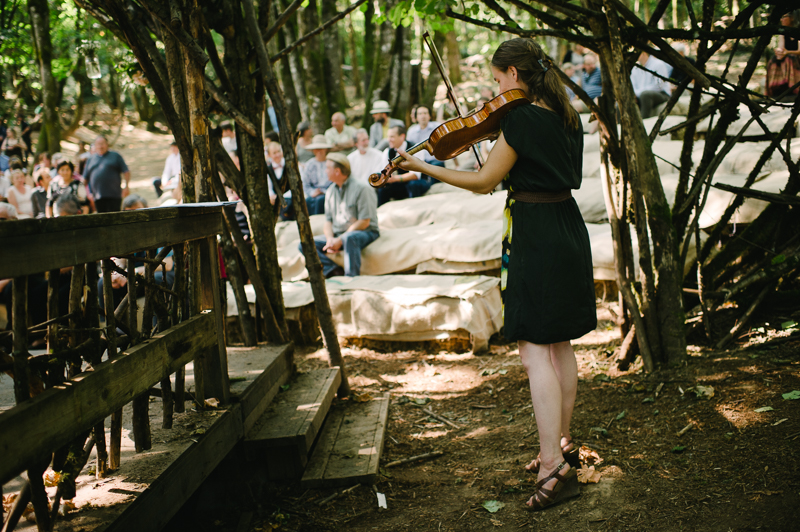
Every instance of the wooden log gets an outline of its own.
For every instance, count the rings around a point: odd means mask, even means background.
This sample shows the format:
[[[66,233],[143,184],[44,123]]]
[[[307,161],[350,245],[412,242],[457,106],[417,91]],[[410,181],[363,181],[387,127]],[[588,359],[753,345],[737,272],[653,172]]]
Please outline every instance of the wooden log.
[[[348,396],[350,391],[345,367],[334,325],[320,260],[317,254],[299,174],[299,167],[294,150],[286,148],[293,145],[289,130],[288,115],[282,91],[275,75],[263,41],[259,39],[252,0],[243,0],[246,26],[255,46],[262,77],[276,112],[280,126],[279,134],[284,148],[286,162],[284,176],[288,177],[297,214],[297,221],[304,255],[310,278],[318,316],[329,358],[330,365],[340,367],[342,379],[338,393],[340,397]],[[349,10],[344,10],[341,16],[345,16]],[[286,49],[287,53],[297,42]],[[324,25],[317,29],[323,31]]]
[[[37,528],[40,532],[49,531],[53,528],[50,520],[54,521],[55,517],[51,517],[49,513],[49,499],[44,485],[43,474],[49,463],[49,454],[47,461],[38,467],[29,469],[27,473],[29,482],[31,489],[31,501],[33,505],[36,519]]]
[[[182,243],[173,247],[174,252],[173,256],[175,272],[175,281],[174,286],[177,296],[172,299],[172,306],[171,310],[172,316],[172,327],[176,326],[186,318],[188,317],[186,313],[186,292],[185,249],[185,244]],[[175,371],[175,412],[182,413],[185,411],[185,369],[181,367]]]
[[[209,396],[216,397],[224,405],[228,405],[230,398],[230,388],[228,376],[228,365],[224,323],[226,311],[223,303],[221,289],[219,260],[220,260],[216,236],[211,236],[206,239],[208,262],[207,268],[209,273],[210,283],[204,285],[205,298],[208,306],[204,306],[204,310],[209,309],[214,310],[216,321],[216,334],[218,349],[209,351],[208,362],[209,373],[207,383],[212,385],[205,391]]]
[[[99,364],[93,371],[81,374],[62,386],[49,389],[34,398],[0,414],[0,478],[0,484],[5,483],[47,452],[65,445],[137,396],[148,393],[149,388],[193,359],[197,351],[216,348],[214,317],[212,312],[206,312],[155,336],[153,339],[132,347],[123,353]]]
[[[189,243],[189,273],[187,282],[189,298],[189,316],[193,316],[199,314],[202,303],[201,250],[200,241],[194,241]],[[206,396],[205,384],[206,380],[206,367],[207,353],[204,351],[197,351],[193,361],[195,407],[198,409],[203,409]]]
[[[84,325],[82,315],[82,302],[84,291],[85,264],[73,265],[70,281],[70,285],[68,309],[70,314],[74,317],[69,320],[69,324],[72,331],[69,336],[69,344],[71,348],[75,348],[82,342],[82,335],[77,331]],[[81,371],[81,364],[74,361],[68,361],[67,377],[70,378]]]
[[[115,313],[108,310],[114,308],[114,303],[112,281],[112,268],[113,262],[109,259],[103,259],[102,263],[103,279],[103,293],[106,322],[107,354],[108,359],[116,358],[117,352],[117,338]],[[118,469],[120,465],[122,419],[122,408],[111,414],[109,446],[109,469],[114,470]]]
[[[132,410],[132,433],[136,453],[142,452],[151,448],[151,440],[149,418],[149,396],[145,394],[140,394],[133,399]],[[135,261],[128,260],[127,264],[128,310],[128,320],[129,334],[131,338],[131,346],[137,345],[139,341],[137,300],[135,266]]]
[[[53,352],[57,350],[58,331],[59,327],[58,322],[54,321],[59,317],[59,292],[60,270],[51,270],[48,274],[48,288],[47,295],[48,315],[47,313],[48,321],[47,346],[48,352]]]
[[[14,384],[15,399],[17,406],[30,398],[28,367],[27,322],[28,280],[27,276],[16,277],[12,282],[12,310],[13,332]]]
[[[89,326],[98,330],[91,333],[89,341],[93,342],[93,350],[88,358],[93,366],[97,365],[101,362],[104,349],[101,341],[99,325],[98,280],[97,263],[87,263],[85,268],[86,272],[87,297],[86,306],[87,321]],[[105,419],[98,422],[93,428],[95,443],[97,448],[95,470],[96,478],[100,479],[106,476],[108,468],[108,454],[106,445],[105,426]]]
[[[21,220],[13,229],[0,226],[0,239],[4,246],[3,259],[0,263],[0,278],[11,278],[99,260],[116,255],[126,255],[152,248],[161,247],[218,234],[222,229],[221,205],[213,204],[190,205],[84,216]]]

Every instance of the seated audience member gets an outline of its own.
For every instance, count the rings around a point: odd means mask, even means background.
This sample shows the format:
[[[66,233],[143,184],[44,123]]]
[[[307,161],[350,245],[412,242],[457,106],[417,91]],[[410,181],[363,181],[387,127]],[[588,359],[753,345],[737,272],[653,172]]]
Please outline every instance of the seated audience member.
[[[323,266],[325,278],[343,274],[352,277],[360,275],[362,249],[379,237],[377,209],[375,194],[371,191],[369,186],[357,181],[350,179],[350,165],[348,159],[341,153],[329,153],[327,157],[326,170],[329,180],[334,184],[326,191],[325,220],[323,228],[324,236],[315,237],[316,248]],[[337,266],[326,254],[340,252],[344,253],[344,270]]]
[[[370,128],[370,146],[382,151],[388,146],[388,132],[390,127],[399,126],[405,127],[404,121],[389,117],[391,108],[386,100],[377,100],[374,103],[370,112],[373,118],[374,122]]]
[[[88,214],[90,211],[90,207],[86,185],[74,175],[74,166],[72,162],[63,159],[59,164],[57,170],[57,175],[50,185],[47,204],[47,208],[48,216],[52,216],[54,212],[53,206],[60,196],[65,195],[70,195],[77,201],[83,214]],[[45,171],[40,168],[40,172]]]
[[[331,183],[328,179],[326,169],[326,156],[331,147],[328,143],[323,135],[315,135],[310,143],[305,147],[313,152],[314,158],[307,161],[301,174],[302,176],[304,193],[309,215],[323,214],[325,205],[325,193]]]
[[[409,172],[399,169],[387,180],[387,184],[378,190],[378,207],[393,199],[397,200],[422,196],[428,191],[431,185],[430,181],[421,177],[419,172]],[[405,126],[395,126],[390,128],[388,137],[389,147],[383,153],[383,160],[376,171],[380,171],[388,165],[391,160],[397,156],[397,150],[401,149],[405,151],[410,147],[405,137]],[[413,155],[422,161],[422,154],[419,152]]]
[[[672,44],[673,49],[686,59],[692,66],[696,65],[696,61],[694,58],[686,56],[687,51],[686,44],[679,42],[677,42]],[[682,69],[678,68],[673,68],[671,75],[672,79],[676,82],[676,85],[680,85],[688,76]]]
[[[779,35],[777,46],[774,51],[774,56],[769,62],[767,66],[766,95],[772,97],[780,96],[800,81],[800,49],[797,38],[785,35]],[[780,20],[781,26],[788,27],[796,27],[799,22],[800,10],[784,14]],[[791,93],[784,96],[788,100],[793,100],[800,92],[800,87],[795,87]]]
[[[596,100],[602,93],[602,82],[601,71],[598,65],[597,58],[594,54],[586,54],[584,58],[583,67],[583,73],[580,84],[583,89],[592,100]],[[574,108],[579,112],[584,112],[588,111],[586,105],[574,95],[571,99]]]
[[[311,144],[313,136],[313,131],[308,122],[302,121],[297,126],[297,133],[296,154],[301,167],[310,159],[314,158],[314,154],[307,148],[308,144]]]
[[[122,211],[129,211],[143,209],[148,208],[148,202],[143,198],[137,194],[130,194],[122,201]]]
[[[11,172],[11,184],[6,193],[8,202],[16,208],[18,219],[24,219],[33,217],[33,207],[32,196],[33,190],[31,186],[27,184],[27,179],[22,170],[16,169]]]
[[[581,86],[582,81],[581,77],[577,74],[574,66],[572,63],[566,62],[561,65],[561,69],[564,74],[572,81],[579,86]],[[565,82],[565,88],[569,99],[573,101],[575,94],[569,86]]]
[[[225,150],[233,157],[233,154],[238,150],[237,142],[233,126],[230,122],[225,122],[220,125],[221,135],[221,141]]]
[[[369,146],[369,135],[365,129],[361,128],[356,131],[355,138],[355,142],[356,150],[349,154],[347,158],[350,164],[351,173],[349,179],[361,182],[369,186],[368,179],[371,174],[381,171],[380,165],[383,161],[383,156],[382,152]]]
[[[280,182],[283,177],[285,168],[285,159],[283,155],[282,146],[276,142],[271,142],[267,148],[267,163],[272,169],[277,180]],[[283,201],[279,213],[281,220],[293,220],[296,218],[292,201],[292,193],[287,184],[286,190],[282,195]],[[278,199],[272,180],[269,178],[268,183],[269,194],[271,203],[274,205]]]
[[[181,166],[180,154],[176,142],[172,142],[170,146],[170,152],[166,159],[161,178],[153,178],[152,182],[156,193],[157,197],[161,197],[162,193],[162,185],[166,188],[174,188],[173,183],[170,182],[175,179],[180,180]]]
[[[14,220],[18,219],[16,210],[14,206],[8,203],[0,202],[0,221]]]
[[[52,166],[50,155],[46,152],[39,154],[37,158],[37,162],[34,166],[33,172],[35,172],[41,168],[46,168],[50,170]]]
[[[6,172],[2,172],[4,173],[0,173],[0,202],[6,201],[7,193],[8,189],[12,186],[9,178],[6,174]]]
[[[52,179],[49,171],[41,169],[34,174],[34,182],[37,184],[32,193],[33,213],[33,218],[42,218],[47,216],[47,204],[48,196]]]
[[[0,151],[10,158],[15,156],[23,159],[25,155],[25,147],[22,141],[17,136],[16,129],[12,127],[8,129],[6,138],[5,138],[0,146]]]
[[[269,131],[264,135],[265,143],[268,142],[280,142],[279,137],[279,133],[276,131]]]
[[[355,134],[355,128],[346,124],[346,116],[342,112],[337,112],[332,115],[331,121],[332,127],[325,131],[324,135],[328,143],[332,145],[331,152],[342,152],[346,155],[351,151],[354,145],[353,138]]]
[[[669,82],[661,78],[669,78],[672,71],[672,66],[643,51],[640,55],[631,73],[631,81],[633,89],[639,103],[642,118],[648,118],[655,115],[654,109],[669,99],[671,88]],[[659,78],[652,73],[658,74]]]
[[[55,202],[53,206],[54,217],[70,216],[81,215],[83,212],[80,206],[79,202],[75,196],[69,194],[65,194],[60,196]]]
[[[441,124],[431,120],[431,115],[430,108],[425,105],[420,105],[417,110],[417,124],[412,125],[407,132],[406,137],[410,147],[423,142],[428,139],[436,128]],[[426,150],[420,152],[424,161],[439,166],[444,166],[443,162],[439,161],[431,154]]]

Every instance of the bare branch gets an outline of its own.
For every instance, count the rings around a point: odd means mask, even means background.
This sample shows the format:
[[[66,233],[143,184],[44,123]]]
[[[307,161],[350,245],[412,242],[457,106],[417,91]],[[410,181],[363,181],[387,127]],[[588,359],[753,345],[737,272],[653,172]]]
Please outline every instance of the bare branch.
[[[269,42],[277,33],[302,4],[304,0],[296,0],[291,4],[289,5],[283,13],[279,16],[274,24],[269,28],[262,35],[264,42]]]
[[[257,136],[258,132],[256,126],[226,97],[220,89],[215,86],[214,82],[205,76],[205,90],[211,95],[214,100],[218,102],[223,109],[232,116],[235,122],[240,126],[251,136]]]
[[[507,33],[524,37],[551,36],[561,38],[571,42],[577,43],[591,49],[595,49],[599,38],[580,35],[567,31],[542,29],[540,30],[525,30],[511,27],[506,25],[488,22],[473,18],[456,12],[449,8],[446,10],[446,16],[497,32],[502,31]]]
[[[535,8],[519,0],[506,0],[512,5],[533,15],[536,19],[553,28],[564,29],[577,26],[588,27],[588,19],[583,14],[565,9],[560,11],[565,14],[567,18],[562,19],[557,17],[552,14]],[[552,2],[539,2],[549,6]],[[506,20],[513,20],[509,17],[502,17]],[[596,14],[602,16],[601,12]],[[558,6],[563,4],[554,4]]]
[[[139,0],[144,8],[155,18],[161,22],[166,29],[172,33],[179,42],[184,46],[192,60],[202,68],[208,63],[209,58],[194,38],[186,32],[180,24],[174,25],[172,23],[173,19],[170,10],[170,6],[156,0]]]
[[[317,28],[288,46],[269,59],[274,63],[284,57],[294,49],[316,35],[320,33],[337,22],[342,19],[357,8],[367,0],[358,0],[346,9]]]

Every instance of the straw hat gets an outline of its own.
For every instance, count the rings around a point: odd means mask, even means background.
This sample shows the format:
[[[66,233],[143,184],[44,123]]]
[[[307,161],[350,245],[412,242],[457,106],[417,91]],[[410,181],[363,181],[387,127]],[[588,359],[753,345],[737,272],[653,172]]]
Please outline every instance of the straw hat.
[[[370,110],[370,114],[385,113],[391,113],[392,110],[387,101],[383,100],[378,100],[373,103],[372,109]]]
[[[334,146],[328,143],[324,135],[319,134],[312,137],[312,142],[304,147],[308,150],[321,149],[330,149]]]
[[[351,170],[350,162],[346,156],[341,153],[336,152],[332,152],[327,154],[326,159],[338,164],[346,168],[348,175]]]

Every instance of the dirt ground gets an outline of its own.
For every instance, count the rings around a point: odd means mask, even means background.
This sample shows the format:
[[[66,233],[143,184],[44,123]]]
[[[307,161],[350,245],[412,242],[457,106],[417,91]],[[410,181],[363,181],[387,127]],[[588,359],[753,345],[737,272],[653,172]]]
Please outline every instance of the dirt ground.
[[[536,514],[524,509],[535,479],[522,467],[538,453],[538,439],[532,413],[528,381],[519,360],[516,344],[495,343],[487,356],[420,350],[381,352],[370,349],[343,350],[354,393],[392,392],[392,404],[382,464],[435,451],[444,453],[438,458],[384,469],[375,490],[386,495],[388,509],[380,510],[374,491],[364,485],[320,507],[319,502],[341,489],[303,490],[299,485],[269,484],[260,491],[247,490],[238,509],[227,507],[180,518],[191,530],[252,531],[274,530],[311,531],[433,530],[438,531],[535,529],[608,531],[753,530],[788,531],[799,530],[800,459],[800,400],[785,399],[782,395],[800,389],[800,335],[775,343],[776,338],[791,334],[773,326],[791,318],[791,313],[755,319],[749,337],[732,350],[714,351],[691,345],[687,364],[675,370],[645,374],[638,364],[625,373],[616,370],[612,355],[619,342],[611,321],[601,319],[599,330],[576,343],[580,381],[573,424],[575,440],[599,455],[600,483],[582,485],[582,496]],[[324,351],[308,350],[297,354],[298,370],[305,371],[326,365]],[[420,412],[420,403],[461,426],[457,430]],[[492,514],[482,506],[488,501],[498,501],[505,506]]]

